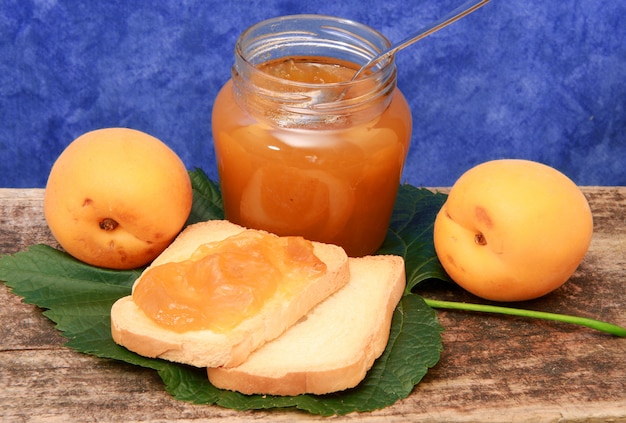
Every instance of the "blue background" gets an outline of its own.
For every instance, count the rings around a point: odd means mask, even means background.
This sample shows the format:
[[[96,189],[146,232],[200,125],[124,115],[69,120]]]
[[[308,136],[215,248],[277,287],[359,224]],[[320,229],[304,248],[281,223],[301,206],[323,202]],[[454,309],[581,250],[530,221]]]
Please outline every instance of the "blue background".
[[[87,130],[121,125],[145,131],[163,140],[177,152],[189,168],[200,167],[216,180],[211,128],[211,108],[218,89],[229,79],[235,40],[246,27],[267,18],[294,13],[319,13],[345,17],[370,25],[395,42],[460,5],[462,0],[335,0],[331,1],[259,0],[248,1],[180,0],[116,0],[108,1],[0,0],[0,187],[43,187],[53,162],[67,144]],[[399,86],[411,103],[415,130],[403,180],[418,186],[448,186],[473,165],[495,158],[527,158],[556,167],[580,185],[626,185],[626,1],[570,0],[493,0],[477,12],[398,54]]]

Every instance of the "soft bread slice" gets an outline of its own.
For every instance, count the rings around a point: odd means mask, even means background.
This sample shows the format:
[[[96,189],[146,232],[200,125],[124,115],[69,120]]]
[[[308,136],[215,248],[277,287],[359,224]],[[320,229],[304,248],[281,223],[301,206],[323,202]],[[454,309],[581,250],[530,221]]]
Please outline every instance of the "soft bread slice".
[[[112,335],[115,342],[141,355],[148,357],[155,357],[199,367],[235,366],[243,362],[250,353],[268,341],[277,337],[296,322],[312,308],[346,284],[349,279],[349,268],[347,255],[341,247],[314,242],[314,254],[327,265],[327,271],[323,276],[303,286],[290,302],[273,297],[254,315],[247,319],[230,331],[223,333],[217,333],[210,330],[201,330],[178,333],[159,325],[149,318],[145,314],[132,300],[132,296],[123,297],[113,305],[111,312]],[[186,260],[201,244],[221,240],[244,231],[245,228],[226,221],[208,221],[188,226],[165,251],[153,261],[150,267],[164,263]]]
[[[257,350],[241,365],[233,368],[208,368],[208,378],[214,386],[247,394],[296,395],[307,393],[314,394],[324,394],[347,389],[355,386],[362,381],[376,359],[383,353],[388,340],[393,312],[403,293],[406,284],[404,260],[397,256],[368,256],[360,258],[349,258],[351,278],[349,283],[316,307],[304,318],[289,329],[281,336]]]

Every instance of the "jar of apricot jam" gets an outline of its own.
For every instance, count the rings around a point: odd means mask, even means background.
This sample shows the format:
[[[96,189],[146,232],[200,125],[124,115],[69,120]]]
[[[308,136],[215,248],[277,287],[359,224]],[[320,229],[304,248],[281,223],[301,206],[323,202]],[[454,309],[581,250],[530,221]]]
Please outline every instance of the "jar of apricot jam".
[[[383,60],[353,81],[352,77],[363,64],[391,45],[382,34],[362,24],[339,18],[316,15],[294,15],[263,21],[247,29],[237,40],[231,79],[222,88],[215,101],[212,116],[214,143],[226,219],[246,227],[265,230],[280,235],[300,235],[308,239],[341,245],[351,257],[372,254],[381,246],[386,235],[411,137],[412,123],[410,110],[406,100],[396,86],[396,68],[393,58]]]

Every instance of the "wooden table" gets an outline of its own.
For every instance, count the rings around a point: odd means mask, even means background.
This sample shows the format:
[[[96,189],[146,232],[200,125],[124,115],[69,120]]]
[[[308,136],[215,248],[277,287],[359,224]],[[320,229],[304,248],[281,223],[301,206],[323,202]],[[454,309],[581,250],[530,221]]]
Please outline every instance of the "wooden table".
[[[554,422],[577,421],[626,422],[626,339],[613,337],[587,328],[552,322],[455,311],[439,311],[438,316],[446,331],[443,335],[444,351],[440,361],[406,399],[380,411],[331,418],[336,421],[511,422]],[[247,422],[262,419],[281,422],[322,420],[324,418],[293,411],[262,411],[240,412],[213,406],[200,406],[174,400],[165,391],[156,372],[74,352],[62,346],[64,340],[38,308],[25,304],[4,285],[0,285],[0,420],[12,422],[135,421],[217,421]],[[550,296],[520,305],[525,308],[587,316],[626,326],[626,187],[584,187],[594,214],[595,232],[589,252],[571,280]],[[36,243],[56,245],[46,226],[42,210],[43,189],[0,189],[0,254],[14,253]],[[420,292],[426,297],[449,300],[478,301],[455,287],[427,283]]]

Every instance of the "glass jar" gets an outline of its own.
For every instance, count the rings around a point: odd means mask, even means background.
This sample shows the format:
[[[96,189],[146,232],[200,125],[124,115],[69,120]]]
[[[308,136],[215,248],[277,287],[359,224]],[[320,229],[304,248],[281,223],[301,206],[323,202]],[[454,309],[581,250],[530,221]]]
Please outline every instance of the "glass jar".
[[[246,227],[265,230],[280,235],[300,235],[310,240],[341,245],[351,257],[373,254],[381,245],[386,235],[411,137],[412,123],[410,110],[406,100],[396,86],[396,69],[393,58],[385,59],[353,81],[349,80],[363,64],[391,45],[382,34],[364,25],[340,18],[317,15],[293,15],[263,21],[247,29],[237,41],[231,79],[223,87],[215,100],[212,116],[214,143],[226,219]]]

